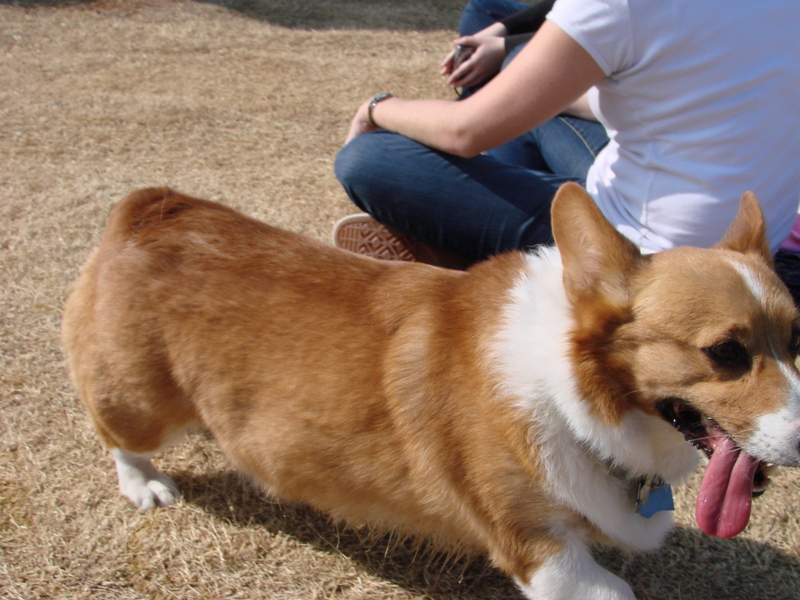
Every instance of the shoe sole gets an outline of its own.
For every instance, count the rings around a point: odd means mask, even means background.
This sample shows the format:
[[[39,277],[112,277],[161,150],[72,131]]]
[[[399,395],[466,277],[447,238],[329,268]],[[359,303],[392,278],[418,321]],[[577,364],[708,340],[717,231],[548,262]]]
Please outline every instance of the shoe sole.
[[[340,220],[334,227],[333,236],[334,245],[339,248],[363,255],[384,260],[397,260],[411,262],[416,262],[416,257],[412,249],[414,245],[413,241],[403,235],[393,231],[367,215],[351,215]]]

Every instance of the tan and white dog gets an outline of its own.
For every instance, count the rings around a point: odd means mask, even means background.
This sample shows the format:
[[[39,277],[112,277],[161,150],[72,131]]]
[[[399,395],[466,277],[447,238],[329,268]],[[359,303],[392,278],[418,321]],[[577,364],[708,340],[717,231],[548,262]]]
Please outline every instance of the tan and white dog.
[[[744,194],[737,219],[715,249],[680,248],[646,257],[612,228],[580,186],[566,185],[552,205],[555,248],[501,255],[461,273],[413,263],[378,261],[342,251],[269,226],[223,206],[159,188],[135,192],[115,206],[99,247],[87,263],[66,306],[64,338],[76,387],[116,465],[122,493],[141,509],[171,504],[179,497],[174,482],[154,469],[150,457],[190,425],[209,428],[230,460],[278,497],[302,501],[339,519],[430,537],[464,549],[484,552],[533,599],[616,600],[634,598],[629,585],[594,562],[587,547],[598,542],[636,551],[657,548],[672,525],[667,487],[688,477],[703,452],[710,457],[695,513],[702,530],[725,538],[738,534],[747,524],[752,496],[767,484],[767,464],[800,466],[800,378],[795,366],[798,344],[797,309],[771,268],[760,207],[752,195]]]

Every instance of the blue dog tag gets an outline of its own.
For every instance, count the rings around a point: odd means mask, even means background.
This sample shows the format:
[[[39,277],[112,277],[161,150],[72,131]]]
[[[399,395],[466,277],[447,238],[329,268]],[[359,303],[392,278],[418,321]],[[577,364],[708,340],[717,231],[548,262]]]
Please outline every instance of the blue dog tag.
[[[674,505],[671,487],[668,483],[664,483],[660,485],[651,487],[648,497],[641,504],[637,506],[639,514],[646,518],[650,518],[655,514],[662,511],[670,511],[674,510]]]

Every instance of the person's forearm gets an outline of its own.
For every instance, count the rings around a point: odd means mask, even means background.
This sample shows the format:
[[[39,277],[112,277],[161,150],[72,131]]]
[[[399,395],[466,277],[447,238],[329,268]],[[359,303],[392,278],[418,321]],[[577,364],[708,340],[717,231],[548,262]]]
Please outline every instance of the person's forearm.
[[[473,150],[467,113],[463,108],[464,102],[430,99],[408,99],[393,97],[376,105],[372,112],[372,120],[378,127],[399,133],[420,143],[436,149],[461,156],[470,156],[480,153]]]
[[[539,32],[510,64],[478,92],[461,101],[435,100],[413,100],[391,97],[375,102],[368,101],[361,105],[351,125],[347,140],[378,128],[385,128],[433,148],[461,156],[469,157],[498,146],[540,125],[574,103],[585,91],[604,77],[603,71],[586,51],[556,25],[546,22]],[[570,70],[563,69],[562,64],[571,64]],[[372,107],[371,120],[368,108],[371,103]]]

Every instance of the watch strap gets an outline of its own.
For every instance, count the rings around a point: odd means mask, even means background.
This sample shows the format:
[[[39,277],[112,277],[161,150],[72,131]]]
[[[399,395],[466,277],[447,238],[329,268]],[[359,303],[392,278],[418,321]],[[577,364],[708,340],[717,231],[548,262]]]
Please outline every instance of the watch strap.
[[[375,106],[382,101],[395,96],[390,93],[380,93],[375,96],[370,102],[368,106],[368,119],[371,125],[375,127],[380,127],[374,120],[373,115],[373,111]]]

